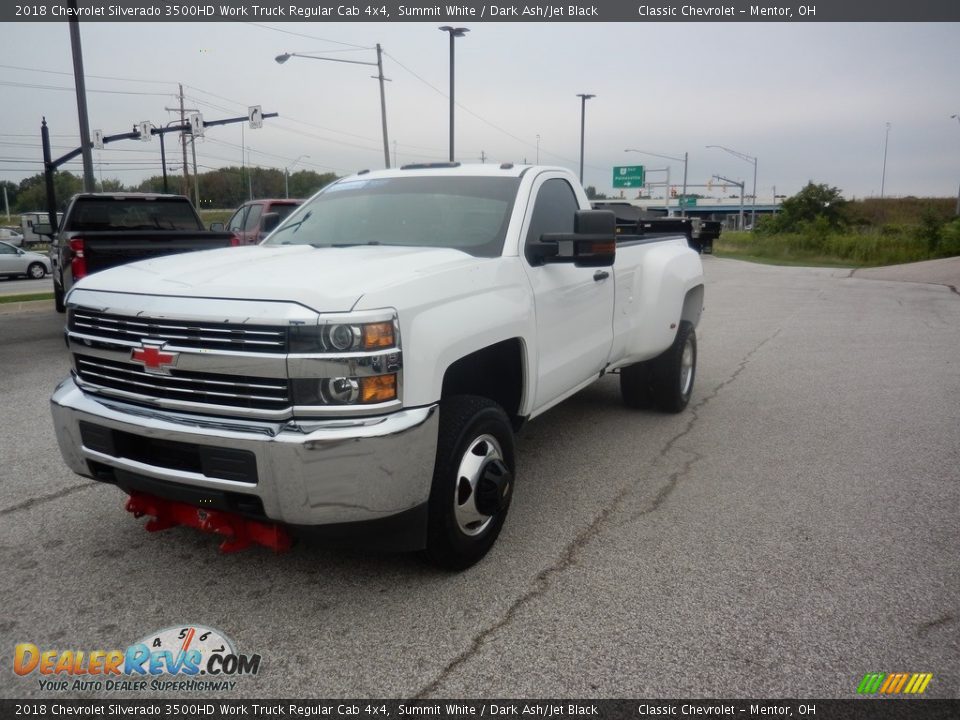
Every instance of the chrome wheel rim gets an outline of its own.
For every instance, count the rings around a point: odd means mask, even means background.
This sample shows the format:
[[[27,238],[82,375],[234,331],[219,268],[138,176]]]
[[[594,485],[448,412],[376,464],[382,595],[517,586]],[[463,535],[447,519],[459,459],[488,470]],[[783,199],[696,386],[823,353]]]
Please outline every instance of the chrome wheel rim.
[[[474,439],[468,446],[460,460],[455,478],[454,499],[454,514],[460,531],[469,536],[476,536],[483,532],[491,522],[492,516],[481,513],[476,507],[477,486],[486,466],[492,461],[497,460],[503,461],[503,453],[498,441],[492,435],[484,434]]]
[[[45,274],[45,270],[39,265],[35,265],[30,268],[29,273],[32,279],[41,279]]]
[[[694,353],[692,340],[688,337],[685,342],[681,358],[680,367],[680,388],[682,397],[688,395],[691,389],[693,380],[694,360]]]

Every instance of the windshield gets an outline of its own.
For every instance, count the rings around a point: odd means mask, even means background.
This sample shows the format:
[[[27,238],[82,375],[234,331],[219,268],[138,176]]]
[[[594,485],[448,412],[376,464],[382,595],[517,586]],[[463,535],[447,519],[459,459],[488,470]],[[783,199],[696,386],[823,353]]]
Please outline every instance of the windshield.
[[[430,247],[458,249],[476,256],[493,257],[500,256],[519,181],[516,177],[433,177],[351,179],[332,185],[301,207],[273,232],[265,245],[307,244],[317,247],[343,247],[359,245],[388,245]]]

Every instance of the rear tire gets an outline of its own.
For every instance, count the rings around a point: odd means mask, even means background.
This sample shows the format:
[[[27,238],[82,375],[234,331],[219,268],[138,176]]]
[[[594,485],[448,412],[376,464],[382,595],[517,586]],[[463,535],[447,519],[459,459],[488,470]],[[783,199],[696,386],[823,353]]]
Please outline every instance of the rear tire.
[[[649,408],[652,402],[651,381],[651,369],[649,360],[624,367],[620,370],[620,390],[623,401],[629,407],[637,409]]]
[[[54,282],[54,296],[55,308],[58,313],[65,313],[65,304],[64,293],[61,286]]]
[[[500,406],[487,398],[465,395],[442,400],[440,407],[440,425],[436,460],[429,505],[427,555],[433,563],[445,569],[458,570],[466,569],[480,560],[494,544],[504,523],[513,493],[514,451],[513,433],[509,419]]]
[[[696,372],[697,350],[695,328],[689,321],[681,321],[673,345],[651,362],[651,387],[654,404],[663,412],[678,413],[685,409],[691,397]]]

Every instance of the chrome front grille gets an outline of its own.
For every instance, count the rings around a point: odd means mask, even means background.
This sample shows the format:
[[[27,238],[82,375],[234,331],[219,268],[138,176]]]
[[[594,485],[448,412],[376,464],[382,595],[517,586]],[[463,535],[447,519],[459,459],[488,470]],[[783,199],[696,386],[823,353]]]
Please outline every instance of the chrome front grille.
[[[288,333],[285,327],[217,322],[157,319],[137,316],[127,316],[105,313],[85,308],[70,309],[68,320],[68,328],[71,332],[105,341],[118,341],[124,343],[140,343],[144,341],[165,342],[180,348],[192,349],[284,354],[288,352]]]
[[[75,355],[75,368],[79,380],[104,389],[125,393],[124,397],[136,396],[184,402],[263,410],[282,410],[291,407],[289,381],[285,379],[195,372],[171,369],[169,375],[149,373],[140,365],[79,354]]]

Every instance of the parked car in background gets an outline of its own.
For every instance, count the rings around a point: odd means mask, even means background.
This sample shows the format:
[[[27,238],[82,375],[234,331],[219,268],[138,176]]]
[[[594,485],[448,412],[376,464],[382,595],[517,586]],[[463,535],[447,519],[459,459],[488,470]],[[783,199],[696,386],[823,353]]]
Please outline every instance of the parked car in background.
[[[240,245],[250,245],[259,243],[274,228],[305,201],[301,199],[262,199],[248,202],[241,206],[231,217],[226,226],[226,230],[234,233],[240,240]],[[216,223],[210,226],[212,230],[219,229]]]
[[[50,261],[46,256],[36,253],[23,250],[5,241],[0,241],[0,277],[14,277],[25,276],[32,279],[41,279],[51,272]]]

